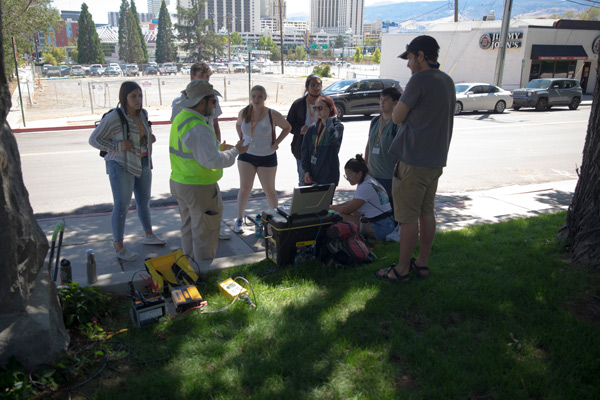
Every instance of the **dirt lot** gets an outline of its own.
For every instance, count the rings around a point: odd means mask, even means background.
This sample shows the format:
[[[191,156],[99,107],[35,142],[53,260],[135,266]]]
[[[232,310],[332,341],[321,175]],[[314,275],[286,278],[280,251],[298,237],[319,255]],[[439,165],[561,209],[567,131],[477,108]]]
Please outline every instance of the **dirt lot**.
[[[42,79],[36,87],[33,106],[29,106],[27,100],[25,111],[27,121],[101,114],[116,106],[118,102],[118,94],[121,83],[126,80],[133,80],[139,83],[144,92],[144,107],[149,110],[158,109],[170,109],[172,100],[184,89],[189,82],[189,75],[175,75],[173,76],[149,76],[130,78],[114,78],[104,77],[88,78]],[[296,77],[284,75],[253,74],[251,85],[261,84],[265,87],[269,97],[266,104],[290,104],[303,94],[304,88],[305,75]],[[222,104],[229,102],[248,102],[248,93],[249,83],[247,74],[214,74],[210,81],[223,96]],[[329,86],[336,79],[324,79],[324,87]]]

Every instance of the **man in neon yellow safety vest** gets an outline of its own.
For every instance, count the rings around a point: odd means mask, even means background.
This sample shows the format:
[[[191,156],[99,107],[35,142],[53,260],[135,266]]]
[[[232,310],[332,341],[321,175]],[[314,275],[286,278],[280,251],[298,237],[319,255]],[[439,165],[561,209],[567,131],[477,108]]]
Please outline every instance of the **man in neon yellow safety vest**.
[[[178,202],[182,223],[181,229],[183,253],[197,260],[206,260],[214,258],[217,250],[219,230],[223,211],[223,205],[217,181],[224,175],[222,169],[233,165],[238,154],[244,153],[248,148],[241,140],[234,146],[223,143],[219,145],[215,132],[206,122],[206,118],[212,114],[216,103],[216,97],[221,95],[205,80],[194,80],[187,85],[186,92],[187,97],[179,102],[182,109],[172,122],[169,144],[171,170],[170,183],[171,192]]]

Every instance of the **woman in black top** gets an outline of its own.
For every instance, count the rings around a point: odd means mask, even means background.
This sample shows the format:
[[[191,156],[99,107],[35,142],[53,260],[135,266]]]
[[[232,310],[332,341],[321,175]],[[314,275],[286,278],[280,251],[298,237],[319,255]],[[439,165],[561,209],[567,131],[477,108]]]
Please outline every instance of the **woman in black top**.
[[[318,118],[314,109],[315,102],[321,94],[322,84],[321,78],[318,75],[312,74],[307,77],[305,84],[305,94],[300,98],[294,101],[287,115],[287,120],[292,127],[291,133],[293,134],[293,139],[291,144],[292,152],[297,162],[297,166],[299,177],[299,186],[305,185],[304,178],[304,173],[301,162],[301,150],[303,138],[310,125],[317,122]]]

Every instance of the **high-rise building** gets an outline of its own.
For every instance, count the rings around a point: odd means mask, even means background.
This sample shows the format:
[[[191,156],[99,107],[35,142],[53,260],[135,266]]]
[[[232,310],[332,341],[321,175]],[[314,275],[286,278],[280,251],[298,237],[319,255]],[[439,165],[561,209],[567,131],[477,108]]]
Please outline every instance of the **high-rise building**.
[[[283,17],[284,21],[286,18],[287,5],[285,0],[260,0],[264,2],[264,13],[261,14],[261,17],[274,18],[279,18],[279,5],[281,2]]]
[[[112,12],[108,12],[108,25],[115,27],[118,27],[119,25],[120,12],[114,12],[110,11]],[[152,18],[150,14],[148,13],[138,13],[138,16],[140,23],[144,23],[151,22]]]
[[[310,12],[311,32],[318,32],[322,31],[334,34],[349,34],[362,37],[363,33],[364,0],[311,0],[311,8]]]
[[[163,0],[149,0],[147,1],[148,9],[148,15],[149,13],[152,18],[158,18],[158,16],[161,6]],[[167,6],[169,6],[170,2],[170,0],[164,0]]]
[[[229,22],[231,32],[260,32],[260,24],[261,0],[206,0],[204,8],[204,18],[211,20],[210,29],[216,32],[222,29],[227,30]],[[178,0],[178,5],[185,8],[191,8],[193,0]]]

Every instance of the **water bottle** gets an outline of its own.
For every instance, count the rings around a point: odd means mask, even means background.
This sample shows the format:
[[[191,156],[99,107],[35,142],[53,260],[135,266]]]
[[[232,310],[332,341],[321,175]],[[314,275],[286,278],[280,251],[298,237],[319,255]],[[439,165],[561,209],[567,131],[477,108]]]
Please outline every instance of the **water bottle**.
[[[97,282],[97,274],[95,257],[93,249],[88,249],[86,253],[87,253],[87,265],[86,263],[87,271],[87,280],[88,284],[93,284]]]
[[[262,232],[262,223],[261,216],[259,213],[256,217],[255,222],[255,231],[254,235],[257,237],[260,237]]]
[[[61,283],[64,285],[70,284],[72,281],[72,273],[71,264],[69,260],[67,259],[62,259],[60,263],[60,275]]]

